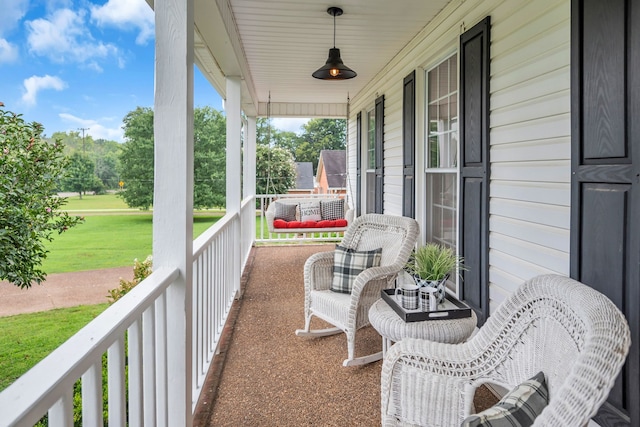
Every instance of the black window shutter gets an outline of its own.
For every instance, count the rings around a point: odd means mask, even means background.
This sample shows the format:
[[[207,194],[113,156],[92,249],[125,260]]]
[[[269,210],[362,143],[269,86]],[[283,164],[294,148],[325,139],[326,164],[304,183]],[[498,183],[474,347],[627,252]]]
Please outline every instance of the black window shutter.
[[[460,119],[461,123],[460,148],[459,242],[461,255],[467,268],[462,274],[462,297],[474,310],[478,317],[478,324],[482,325],[489,314],[488,275],[488,219],[489,197],[489,75],[490,17],[488,17],[460,36]]]
[[[355,216],[357,217],[361,215],[362,202],[362,113],[358,112],[356,120],[356,187]]]
[[[640,177],[640,27],[640,5],[637,1],[623,0],[574,0],[572,4],[571,113],[572,122],[571,139],[571,238],[570,265],[571,277],[588,285],[609,297],[626,316],[631,332],[631,347],[629,356],[607,399],[594,419],[601,426],[640,425],[640,317],[638,307],[640,299]]]
[[[415,78],[416,74],[414,69],[404,80],[403,93],[403,216],[415,218],[415,139]]]
[[[375,100],[375,213],[383,213],[383,199],[384,191],[383,187],[384,179],[384,95],[382,95]]]

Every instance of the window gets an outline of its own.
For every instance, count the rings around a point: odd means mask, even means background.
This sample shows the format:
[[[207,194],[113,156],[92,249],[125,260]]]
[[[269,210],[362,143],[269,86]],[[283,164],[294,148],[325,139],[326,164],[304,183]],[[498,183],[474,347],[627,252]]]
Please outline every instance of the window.
[[[375,109],[372,109],[366,112],[367,118],[367,161],[366,184],[366,213],[372,213],[376,212],[375,206],[376,184],[376,120]]]
[[[426,211],[427,215],[426,222],[427,241],[441,244],[456,249],[457,229],[457,209],[458,175],[457,165],[458,153],[458,91],[457,54],[450,57],[433,68],[427,71],[427,128],[426,132],[427,138],[425,154],[426,176]]]
[[[374,109],[367,111],[367,168],[369,170],[375,170],[376,166],[375,151],[375,112]]]

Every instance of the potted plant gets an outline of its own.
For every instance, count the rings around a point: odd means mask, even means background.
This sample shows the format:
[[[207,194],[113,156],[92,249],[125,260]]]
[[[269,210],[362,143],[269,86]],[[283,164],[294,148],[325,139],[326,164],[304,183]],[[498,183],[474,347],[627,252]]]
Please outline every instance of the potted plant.
[[[441,302],[444,298],[444,285],[450,274],[457,269],[464,269],[463,259],[455,253],[453,249],[436,243],[429,243],[414,250],[405,266],[405,270],[414,277],[417,285],[422,286],[427,286],[438,287],[438,301]]]

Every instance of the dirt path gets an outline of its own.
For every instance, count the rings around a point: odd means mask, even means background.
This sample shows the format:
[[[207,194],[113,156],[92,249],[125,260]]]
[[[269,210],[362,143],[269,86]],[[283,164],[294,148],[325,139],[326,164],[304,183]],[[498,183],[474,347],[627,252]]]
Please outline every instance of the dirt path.
[[[131,266],[116,268],[69,273],[49,274],[46,281],[40,285],[35,285],[28,289],[21,289],[7,282],[0,281],[0,317],[26,313],[44,311],[58,308],[89,304],[107,303],[108,290],[116,288],[121,277],[131,281],[133,274],[133,270]]]

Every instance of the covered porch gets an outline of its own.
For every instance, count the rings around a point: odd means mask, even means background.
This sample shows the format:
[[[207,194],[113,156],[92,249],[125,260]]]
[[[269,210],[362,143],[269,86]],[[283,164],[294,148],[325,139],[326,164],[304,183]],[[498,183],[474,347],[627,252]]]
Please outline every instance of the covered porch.
[[[406,0],[401,7],[387,0],[342,2],[230,0],[149,0],[156,16],[154,258],[154,274],[0,395],[0,425],[32,425],[47,413],[50,426],[73,426],[73,385],[82,381],[82,415],[85,425],[188,426],[219,419],[213,404],[211,417],[201,415],[209,392],[219,392],[217,399],[242,417],[244,409],[260,425],[260,402],[279,413],[278,425],[315,406],[313,398],[324,399],[329,424],[359,418],[350,414],[357,407],[371,424],[379,423],[379,362],[362,368],[342,369],[343,335],[310,341],[292,335],[303,319],[294,315],[290,324],[272,311],[267,315],[284,322],[278,327],[262,319],[261,308],[281,291],[292,299],[302,270],[300,257],[275,282],[263,283],[242,296],[242,274],[252,264],[256,241],[256,121],[259,116],[347,118],[347,199],[358,215],[369,212],[416,217],[421,229],[419,244],[437,238],[457,248],[471,268],[464,279],[450,283],[450,292],[472,305],[482,322],[527,279],[549,272],[573,277],[608,295],[630,320],[632,344],[628,361],[597,422],[636,425],[640,420],[639,352],[640,236],[639,146],[640,76],[640,8],[635,1],[505,0]],[[193,68],[195,64],[225,100],[227,147],[226,216],[194,242],[192,238],[193,176]],[[225,369],[239,365],[238,377],[280,351],[276,334],[289,334],[293,346],[271,370],[267,363],[258,374],[284,382],[278,388],[225,388]],[[210,367],[214,366],[239,297],[246,312],[239,315],[235,330],[259,326],[260,346],[250,347],[256,339],[229,348],[219,386],[209,387]],[[322,66],[333,43],[333,18],[326,13],[330,6],[341,6],[345,13],[336,19],[335,47],[341,48],[342,58],[359,76],[345,81],[315,80],[310,73]],[[367,382],[353,393],[369,403],[341,395],[350,387],[348,377]],[[298,386],[286,386],[303,369],[311,369]],[[103,358],[106,364],[108,389],[103,400]],[[337,386],[321,392],[315,378]],[[278,285],[285,278],[293,284],[291,292]],[[380,346],[374,333],[368,345]]]
[[[303,322],[303,265],[308,256],[319,251],[332,251],[334,244],[310,243],[304,245],[260,246],[253,249],[243,276],[240,297],[232,307],[228,324],[221,337],[220,350],[215,356],[194,415],[194,426],[284,425],[293,426],[313,425],[317,426],[380,425],[380,381],[381,361],[346,370],[342,365],[346,352],[346,337],[342,334],[319,338],[303,338],[295,336],[294,332]],[[357,352],[364,355],[380,351],[382,339],[370,326],[358,336]],[[495,403],[496,399],[487,388],[481,387],[475,397],[476,409],[481,410]],[[316,319],[320,328],[323,321]]]

